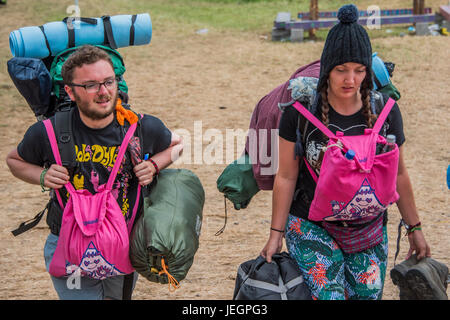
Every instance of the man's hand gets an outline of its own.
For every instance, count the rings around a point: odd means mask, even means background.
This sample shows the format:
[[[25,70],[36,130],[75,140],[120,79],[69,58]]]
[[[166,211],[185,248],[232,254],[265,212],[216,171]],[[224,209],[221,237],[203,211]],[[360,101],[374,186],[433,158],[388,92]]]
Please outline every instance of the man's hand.
[[[133,170],[141,186],[145,186],[151,183],[156,172],[156,170],[152,163],[149,161],[143,161],[133,167]]]
[[[46,173],[44,177],[44,186],[47,187],[54,189],[58,189],[62,188],[65,184],[69,182],[69,178],[70,179],[68,170],[64,167],[60,166],[56,164],[52,164]]]

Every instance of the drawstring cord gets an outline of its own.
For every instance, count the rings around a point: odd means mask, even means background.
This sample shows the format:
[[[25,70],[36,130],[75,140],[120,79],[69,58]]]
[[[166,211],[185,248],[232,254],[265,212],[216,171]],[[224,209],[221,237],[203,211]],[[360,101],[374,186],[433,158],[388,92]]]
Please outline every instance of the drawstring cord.
[[[341,149],[343,149],[343,145],[341,141],[340,140],[336,140],[338,141],[334,144],[330,144],[332,145],[322,147],[323,152],[328,151],[326,150],[332,147],[337,147]]]
[[[215,236],[218,236],[224,232],[227,222],[227,209],[226,202],[226,198],[224,195],[224,202],[225,212],[225,216],[224,220],[225,219],[223,227],[215,233]]]
[[[161,261],[162,271],[158,272],[160,276],[164,274],[166,274],[168,278],[169,284],[169,291],[172,292],[173,292],[180,287],[179,282],[169,273],[163,257],[161,257]]]

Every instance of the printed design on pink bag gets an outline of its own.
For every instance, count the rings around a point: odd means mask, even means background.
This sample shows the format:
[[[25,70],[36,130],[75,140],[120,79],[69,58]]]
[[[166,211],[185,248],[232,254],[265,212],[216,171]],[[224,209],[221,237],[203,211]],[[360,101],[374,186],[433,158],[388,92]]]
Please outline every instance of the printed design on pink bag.
[[[364,180],[360,188],[352,199],[348,204],[334,200],[331,201],[331,204],[333,215],[325,218],[325,220],[329,221],[338,220],[352,220],[369,217],[376,216],[388,208],[380,203],[375,193],[375,191],[370,185],[367,179]]]
[[[66,269],[67,276],[75,272],[80,269],[82,276],[87,276],[94,279],[103,280],[107,278],[112,276],[123,275],[124,273],[117,269],[114,265],[110,263],[103,257],[101,253],[96,247],[92,241],[91,241],[88,246],[82,257],[81,262],[79,266],[67,264]]]

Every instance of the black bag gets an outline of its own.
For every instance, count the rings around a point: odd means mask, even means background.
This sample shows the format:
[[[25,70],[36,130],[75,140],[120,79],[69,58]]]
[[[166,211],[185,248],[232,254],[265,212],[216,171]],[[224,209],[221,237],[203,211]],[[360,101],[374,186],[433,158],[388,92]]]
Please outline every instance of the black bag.
[[[265,259],[261,256],[253,260],[250,260],[240,265],[238,269],[233,300],[311,300],[311,294],[296,263],[286,251],[278,254],[273,254],[271,263],[267,263]]]
[[[49,71],[42,60],[34,58],[14,57],[8,61],[8,71],[13,82],[18,90],[26,100],[34,112],[36,117],[47,114],[50,104],[52,85],[52,80]]]

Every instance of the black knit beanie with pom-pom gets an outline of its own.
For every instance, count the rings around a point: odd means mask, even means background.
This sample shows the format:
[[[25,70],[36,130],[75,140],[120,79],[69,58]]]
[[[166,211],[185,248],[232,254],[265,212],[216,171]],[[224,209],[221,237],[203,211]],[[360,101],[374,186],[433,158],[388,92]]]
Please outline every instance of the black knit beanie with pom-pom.
[[[320,92],[327,80],[330,72],[335,66],[350,62],[359,63],[366,66],[368,75],[371,76],[372,72],[372,49],[369,37],[365,29],[357,22],[359,17],[359,11],[355,5],[351,4],[343,6],[339,9],[338,14],[339,23],[332,28],[329,32],[325,43],[321,58],[320,76],[317,90]]]

